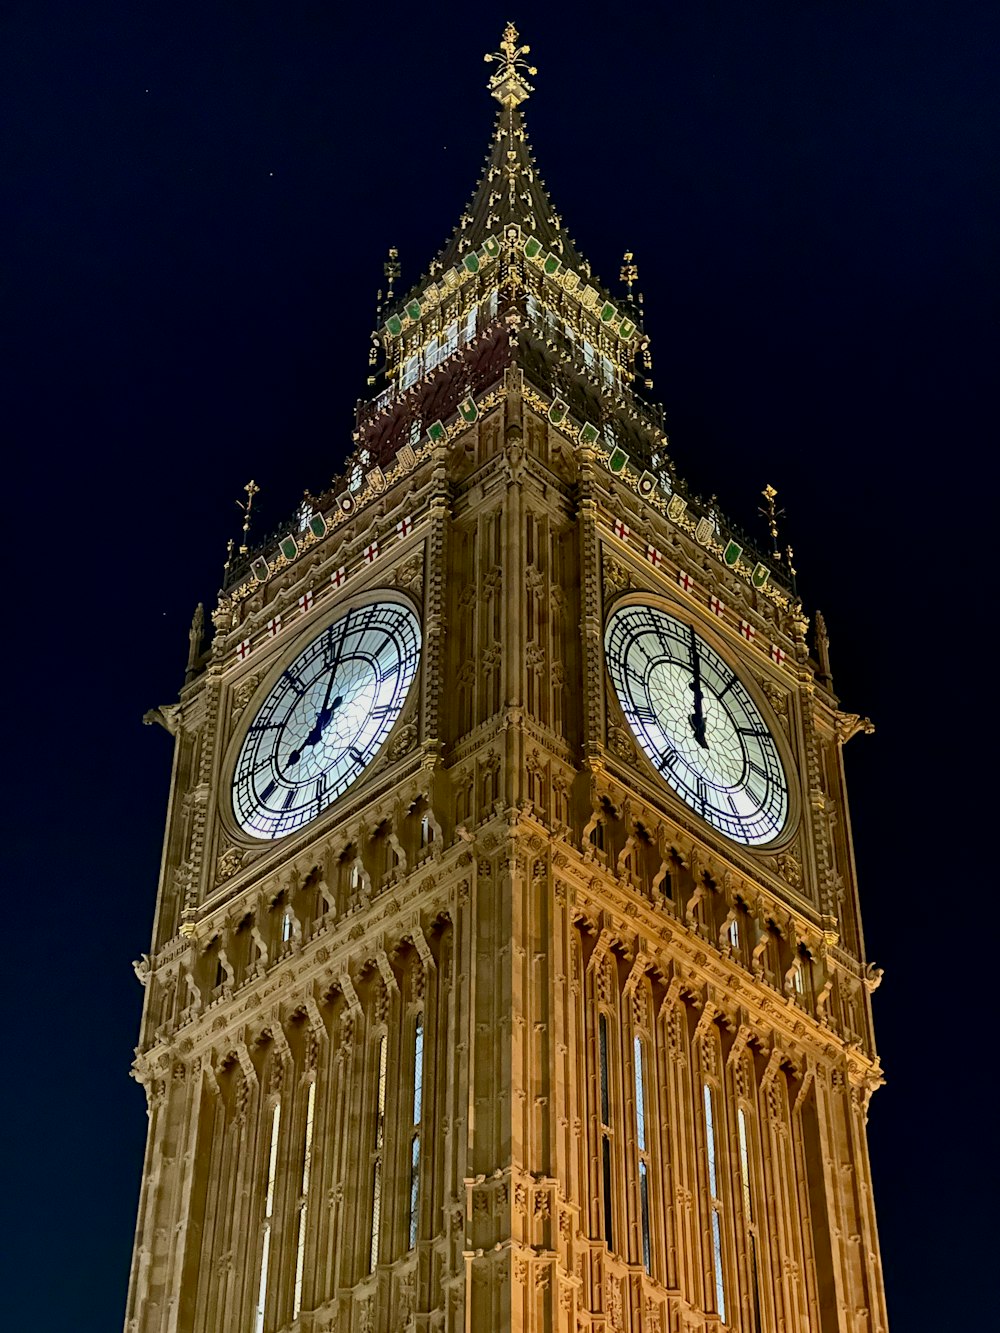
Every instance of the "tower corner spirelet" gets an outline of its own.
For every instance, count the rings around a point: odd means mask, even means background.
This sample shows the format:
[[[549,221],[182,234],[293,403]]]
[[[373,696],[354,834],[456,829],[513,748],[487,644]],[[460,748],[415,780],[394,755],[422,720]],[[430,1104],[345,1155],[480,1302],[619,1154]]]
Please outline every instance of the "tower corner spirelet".
[[[538,70],[524,59],[531,52],[528,45],[518,46],[518,33],[513,23],[508,22],[505,28],[499,51],[483,56],[486,63],[497,62],[500,66],[488,81],[488,89],[502,106],[512,108],[526,100],[534,90],[525,75],[535,76]]]

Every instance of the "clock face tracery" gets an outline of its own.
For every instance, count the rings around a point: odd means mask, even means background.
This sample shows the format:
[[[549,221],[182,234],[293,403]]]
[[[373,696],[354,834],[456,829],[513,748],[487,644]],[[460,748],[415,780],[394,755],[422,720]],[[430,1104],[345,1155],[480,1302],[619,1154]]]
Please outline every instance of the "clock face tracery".
[[[365,772],[398,718],[418,668],[421,643],[419,620],[409,608],[395,602],[375,602],[350,610],[315,636],[278,678],[253,720],[239,750],[232,785],[233,812],[241,829],[256,838],[274,840],[299,829],[322,813]]]
[[[741,680],[724,659],[687,624],[652,606],[629,605],[611,614],[605,633],[605,653],[609,673],[625,717],[643,750],[675,793],[703,819],[735,841],[749,845],[767,843],[779,835],[788,820],[790,792],[776,743],[760,711]]]

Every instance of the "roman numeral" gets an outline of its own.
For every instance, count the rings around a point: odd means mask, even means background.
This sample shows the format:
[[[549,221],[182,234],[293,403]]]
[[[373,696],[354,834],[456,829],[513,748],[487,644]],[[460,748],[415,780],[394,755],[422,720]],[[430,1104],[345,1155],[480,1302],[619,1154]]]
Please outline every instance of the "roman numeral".
[[[678,753],[671,749],[658,755],[656,761],[658,767],[672,771],[678,759]]]

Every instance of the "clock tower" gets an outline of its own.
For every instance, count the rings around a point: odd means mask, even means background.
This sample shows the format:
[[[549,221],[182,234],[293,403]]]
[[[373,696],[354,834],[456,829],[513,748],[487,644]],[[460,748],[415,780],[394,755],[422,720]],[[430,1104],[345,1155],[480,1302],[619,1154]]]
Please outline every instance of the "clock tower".
[[[147,1090],[149,1125],[126,1322],[127,1333],[413,1333],[490,1331],[885,1333],[886,1317],[866,1141],[867,1100],[881,1081],[869,1001],[880,975],[865,962],[841,746],[867,723],[838,709],[820,623],[814,658],[788,560],[755,545],[679,477],[649,385],[648,344],[629,255],[617,296],[589,268],[554,210],[528,147],[522,110],[534,72],[509,25],[489,81],[499,108],[486,167],[451,239],[407,296],[386,298],[346,471],[270,538],[231,557],[205,650],[197,618],[180,700],[151,714],[174,734],[174,763],[153,942],[137,968],[146,993],[134,1073]]]

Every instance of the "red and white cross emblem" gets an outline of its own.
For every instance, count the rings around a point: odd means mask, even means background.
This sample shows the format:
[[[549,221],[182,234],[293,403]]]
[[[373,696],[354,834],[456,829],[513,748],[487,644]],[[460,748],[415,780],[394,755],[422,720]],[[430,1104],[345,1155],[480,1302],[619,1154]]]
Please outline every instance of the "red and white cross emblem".
[[[618,519],[612,524],[612,530],[615,536],[622,540],[626,540],[630,535],[630,529],[622,520]]]
[[[647,544],[646,551],[646,557],[655,568],[662,563],[663,557],[660,551],[650,544]]]
[[[307,590],[298,598],[298,604],[300,611],[304,613],[309,611],[312,607],[314,598],[312,590]]]
[[[694,586],[694,581],[687,572],[679,570],[677,576],[679,586],[686,592],[690,591]]]
[[[268,634],[272,637],[276,636],[280,631],[281,627],[281,614],[275,616],[267,622],[267,628]]]
[[[400,538],[404,538],[409,535],[413,527],[412,519],[407,515],[402,518],[396,525],[396,530],[397,534]]]
[[[776,664],[781,665],[786,661],[787,654],[777,644],[772,644],[770,651],[770,655],[772,659]]]
[[[720,617],[725,613],[725,606],[716,595],[712,595],[709,600],[709,608],[714,614]]]
[[[377,540],[374,541],[366,547],[364,553],[367,563],[372,563],[379,556],[379,545]]]
[[[336,587],[342,586],[346,579],[346,567],[342,566],[331,574],[331,583]]]
[[[755,627],[741,618],[740,623],[740,634],[745,638],[748,643],[753,642],[755,637]]]
[[[246,659],[250,653],[251,649],[251,642],[250,638],[246,638],[237,645],[236,652],[238,660],[242,661]]]

